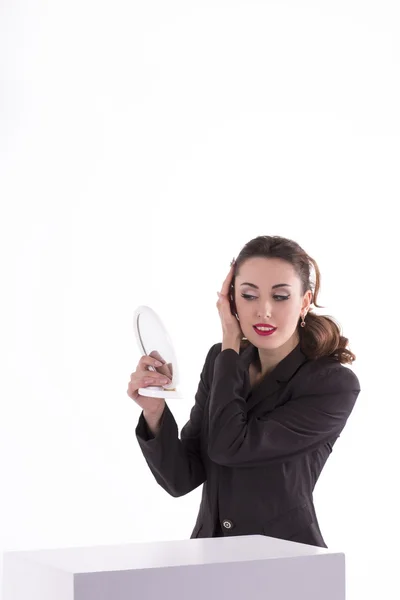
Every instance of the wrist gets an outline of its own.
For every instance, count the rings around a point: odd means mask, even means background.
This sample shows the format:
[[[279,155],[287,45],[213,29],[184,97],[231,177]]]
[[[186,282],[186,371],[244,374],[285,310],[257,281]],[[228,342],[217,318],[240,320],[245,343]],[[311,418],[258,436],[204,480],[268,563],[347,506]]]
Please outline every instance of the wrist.
[[[221,351],[225,350],[226,349],[232,349],[239,353],[241,338],[230,336],[224,336],[223,338]]]
[[[143,410],[143,417],[146,422],[149,429],[154,436],[156,436],[160,430],[161,426],[161,419],[164,411],[165,405],[157,411],[147,411]]]
[[[154,421],[155,419],[160,418],[164,411],[165,407],[165,399],[160,405],[155,408],[151,408],[151,409],[147,408],[143,409],[143,415],[146,420],[148,418]]]

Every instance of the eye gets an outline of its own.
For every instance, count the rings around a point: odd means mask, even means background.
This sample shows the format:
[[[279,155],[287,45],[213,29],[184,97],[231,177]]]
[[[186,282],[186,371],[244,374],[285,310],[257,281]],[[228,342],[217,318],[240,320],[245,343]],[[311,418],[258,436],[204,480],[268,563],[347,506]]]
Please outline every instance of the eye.
[[[283,295],[274,295],[273,298],[278,301],[282,301],[287,300],[289,299],[290,295],[285,296]],[[241,296],[247,300],[251,301],[252,300],[257,299],[257,297],[252,295],[242,293]]]

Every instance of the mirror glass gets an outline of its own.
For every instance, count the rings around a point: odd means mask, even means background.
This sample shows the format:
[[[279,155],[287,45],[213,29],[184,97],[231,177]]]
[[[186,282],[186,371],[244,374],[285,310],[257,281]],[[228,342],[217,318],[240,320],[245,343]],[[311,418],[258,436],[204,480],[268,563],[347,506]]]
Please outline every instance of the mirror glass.
[[[158,388],[153,388],[157,393],[157,390],[164,392],[172,391],[176,392],[176,388],[178,383],[178,370],[177,361],[173,345],[169,335],[161,319],[155,311],[147,306],[141,306],[136,309],[134,317],[134,328],[136,337],[141,353],[155,358],[161,361],[163,365],[155,369],[152,367],[149,369],[166,375],[172,379],[172,384]],[[142,395],[153,395],[149,393],[145,394]]]

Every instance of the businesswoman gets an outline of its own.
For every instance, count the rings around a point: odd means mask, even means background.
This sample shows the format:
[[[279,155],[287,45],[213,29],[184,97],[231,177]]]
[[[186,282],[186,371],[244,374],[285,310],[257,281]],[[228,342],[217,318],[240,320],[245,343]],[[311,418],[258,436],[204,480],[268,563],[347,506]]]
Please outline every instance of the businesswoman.
[[[172,496],[179,497],[203,484],[201,504],[191,538],[260,534],[327,548],[322,535],[313,503],[313,490],[324,466],[353,409],[360,390],[358,378],[345,363],[352,363],[355,358],[335,321],[330,317],[314,314],[312,305],[321,308],[317,303],[321,276],[316,262],[294,241],[276,236],[259,236],[247,243],[234,261],[218,295],[217,307],[222,325],[222,342],[213,345],[206,356],[190,417],[179,436],[176,422],[165,400],[139,396],[137,390],[141,387],[165,383],[164,375],[148,370],[149,365],[156,366],[155,359],[144,355],[130,379],[127,393],[143,409],[136,430],[137,441],[156,481]]]

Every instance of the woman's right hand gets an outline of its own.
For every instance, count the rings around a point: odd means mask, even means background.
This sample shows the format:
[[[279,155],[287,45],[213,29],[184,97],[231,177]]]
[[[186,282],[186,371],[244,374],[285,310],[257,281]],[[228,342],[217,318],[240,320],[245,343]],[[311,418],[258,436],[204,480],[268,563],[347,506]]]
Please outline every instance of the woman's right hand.
[[[162,366],[159,360],[147,355],[143,355],[140,359],[135,372],[131,374],[127,392],[128,396],[134,400],[142,409],[146,415],[159,414],[163,412],[165,405],[165,399],[139,395],[138,389],[153,386],[171,385],[171,379],[155,371],[150,371],[149,368],[151,366],[155,368]]]

